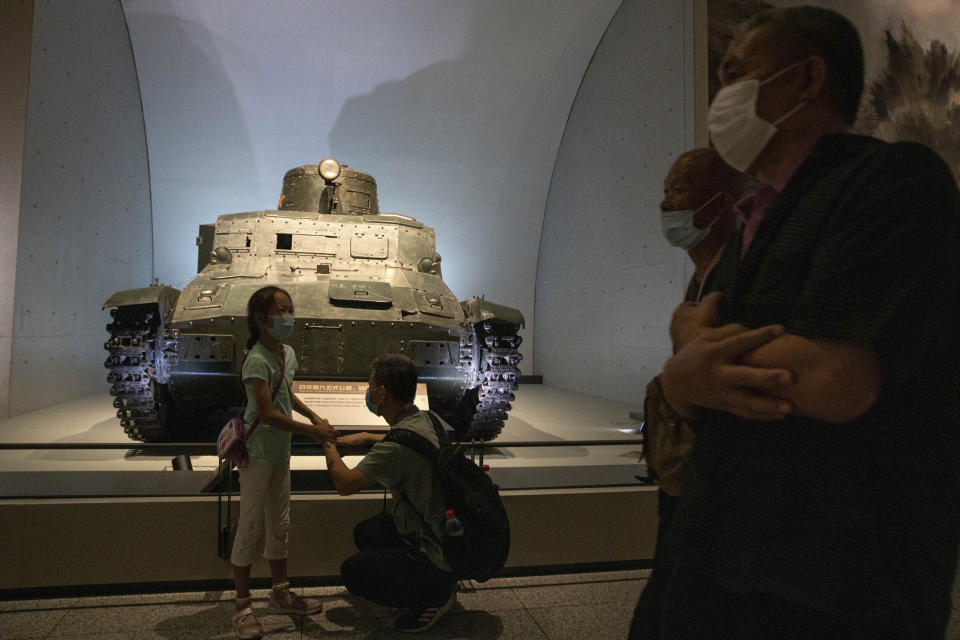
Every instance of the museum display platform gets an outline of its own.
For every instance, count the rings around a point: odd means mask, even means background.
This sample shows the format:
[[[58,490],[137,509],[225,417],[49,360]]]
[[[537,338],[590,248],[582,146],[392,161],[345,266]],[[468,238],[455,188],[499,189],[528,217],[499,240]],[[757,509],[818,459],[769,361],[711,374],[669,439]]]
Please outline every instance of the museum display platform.
[[[217,477],[217,461],[208,437],[181,444],[144,447],[125,438],[107,393],[100,393],[0,421],[0,539],[0,592],[25,589],[40,593],[121,584],[128,590],[224,580],[230,576],[229,563],[217,557],[218,497],[211,484]],[[656,528],[656,488],[639,482],[646,469],[639,462],[639,422],[629,416],[639,408],[544,385],[522,385],[500,438],[483,450],[483,459],[499,486],[511,521],[512,547],[506,570],[510,573],[649,562],[652,557]],[[337,576],[342,561],[353,552],[352,526],[383,509],[383,491],[370,491],[343,498],[325,486],[325,463],[316,446],[296,445],[292,466],[290,564],[295,576],[323,579]],[[192,470],[174,470],[174,458],[189,454]],[[265,563],[254,564],[254,576],[268,575]],[[352,467],[362,456],[352,454],[344,459]],[[234,496],[233,517],[235,522],[238,502]]]
[[[209,492],[218,464],[211,445],[211,425],[195,437],[185,434],[184,442],[145,447],[128,439],[117,421],[108,393],[96,394],[0,421],[0,498],[35,497],[184,496]],[[500,437],[485,447],[467,450],[491,466],[491,475],[504,490],[637,485],[645,469],[639,461],[639,422],[629,417],[636,407],[539,384],[522,386]],[[291,464],[293,491],[332,491],[320,449],[305,440],[296,445]],[[192,470],[173,471],[173,458],[188,454]],[[362,452],[344,457],[347,466],[354,466],[362,456]],[[343,432],[371,428],[334,425]],[[28,449],[32,445],[53,445],[58,449]],[[23,445],[23,449],[1,450],[13,444]],[[112,448],[73,448],[102,445]],[[212,423],[213,435],[219,423]]]

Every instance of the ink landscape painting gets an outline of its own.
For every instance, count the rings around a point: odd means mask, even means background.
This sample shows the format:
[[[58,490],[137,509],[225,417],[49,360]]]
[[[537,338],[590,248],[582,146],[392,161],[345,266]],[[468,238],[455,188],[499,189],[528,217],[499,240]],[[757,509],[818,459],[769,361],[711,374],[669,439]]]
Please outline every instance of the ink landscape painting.
[[[955,176],[960,180],[960,0],[858,0],[816,1],[708,0],[708,53],[709,93],[711,100],[719,87],[716,70],[739,24],[754,14],[769,8],[808,4],[824,6],[840,12],[852,21],[860,33],[864,50],[866,75],[864,93],[854,131],[890,141],[917,141],[934,148],[953,170]]]

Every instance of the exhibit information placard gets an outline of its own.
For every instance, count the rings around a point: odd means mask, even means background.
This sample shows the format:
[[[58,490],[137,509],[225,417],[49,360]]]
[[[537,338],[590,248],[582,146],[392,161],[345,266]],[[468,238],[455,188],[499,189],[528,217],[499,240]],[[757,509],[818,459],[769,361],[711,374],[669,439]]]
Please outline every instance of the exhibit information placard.
[[[367,382],[315,381],[300,381],[294,380],[292,389],[295,395],[299,397],[303,403],[329,422],[334,428],[349,427],[376,428],[385,430],[389,428],[384,419],[373,414],[366,408],[365,395],[368,386]],[[418,383],[415,399],[415,404],[421,409],[429,409],[426,383]]]

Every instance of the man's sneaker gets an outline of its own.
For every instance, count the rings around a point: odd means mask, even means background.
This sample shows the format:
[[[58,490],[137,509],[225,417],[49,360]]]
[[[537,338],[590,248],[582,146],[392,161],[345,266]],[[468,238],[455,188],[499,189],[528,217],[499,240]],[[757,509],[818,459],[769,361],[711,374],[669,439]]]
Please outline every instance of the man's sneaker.
[[[246,607],[236,611],[233,622],[237,638],[244,640],[252,640],[262,637],[262,628],[253,611],[250,605]]]
[[[438,607],[428,607],[423,609],[413,610],[406,610],[404,614],[394,622],[394,628],[398,631],[411,633],[424,631],[432,627],[440,617],[442,617],[453,605],[456,601],[456,591],[452,591],[447,601],[442,605]]]
[[[280,614],[288,614],[311,615],[322,611],[322,603],[319,599],[313,598],[305,598],[289,590],[289,584],[285,583],[282,585],[277,585],[273,587],[268,603],[268,608],[271,613]]]

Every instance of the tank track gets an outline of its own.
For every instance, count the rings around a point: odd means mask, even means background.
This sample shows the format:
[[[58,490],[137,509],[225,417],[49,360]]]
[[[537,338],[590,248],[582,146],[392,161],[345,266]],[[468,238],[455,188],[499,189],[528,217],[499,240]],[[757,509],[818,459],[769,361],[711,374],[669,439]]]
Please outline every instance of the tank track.
[[[160,322],[156,305],[133,305],[111,309],[112,322],[106,326],[110,336],[104,346],[109,354],[104,364],[109,371],[106,379],[111,385],[110,392],[114,399],[113,404],[125,433],[133,440],[144,442],[162,441],[169,438],[166,422],[166,412],[162,396],[163,388],[156,383],[157,331]]]
[[[520,373],[518,366],[523,357],[518,350],[522,340],[518,333],[519,325],[501,320],[485,320],[474,324],[474,335],[461,344],[461,358],[478,364],[475,382],[479,383],[476,393],[476,406],[470,423],[464,435],[471,440],[492,440],[500,434],[513,400]]]

